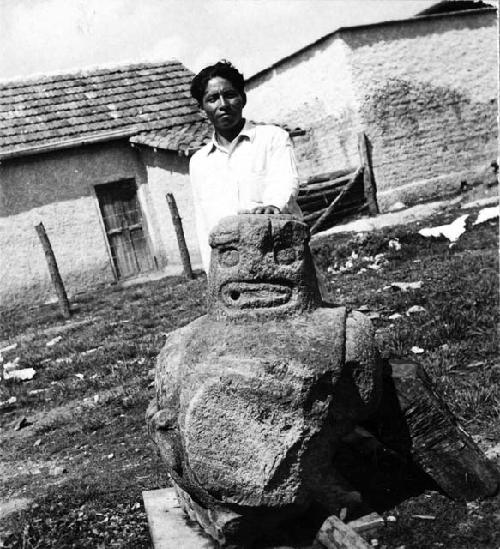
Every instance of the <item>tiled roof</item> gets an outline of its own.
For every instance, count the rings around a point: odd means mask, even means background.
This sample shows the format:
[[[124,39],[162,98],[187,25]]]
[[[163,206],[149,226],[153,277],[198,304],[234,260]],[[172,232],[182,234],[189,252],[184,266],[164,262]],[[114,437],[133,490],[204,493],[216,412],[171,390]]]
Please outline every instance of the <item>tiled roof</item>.
[[[130,138],[130,142],[151,147],[178,152],[180,154],[188,155],[200,148],[210,140],[213,132],[213,128],[206,118],[189,123],[164,129],[145,132]]]
[[[128,137],[142,131],[164,128],[197,121],[201,119],[196,102],[189,95],[189,85],[193,75],[179,61],[139,64],[41,78],[24,81],[0,82],[0,158],[16,156],[23,154],[122,137]]]
[[[178,152],[179,154],[190,155],[207,143],[211,139],[213,132],[213,127],[205,117],[201,119],[190,123],[163,129],[143,132],[130,138],[130,141],[135,144],[145,145],[150,147]],[[286,130],[292,136],[304,135],[305,131],[299,128],[290,128],[282,124],[275,124]]]

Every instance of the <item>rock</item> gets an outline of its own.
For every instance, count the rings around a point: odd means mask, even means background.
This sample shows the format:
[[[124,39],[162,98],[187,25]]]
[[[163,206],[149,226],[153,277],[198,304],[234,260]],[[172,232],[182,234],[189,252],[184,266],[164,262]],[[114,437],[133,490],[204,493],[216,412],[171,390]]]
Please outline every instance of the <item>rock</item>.
[[[395,212],[400,211],[407,208],[405,207],[407,207],[405,203],[401,201],[398,201],[394,203],[387,209],[387,211],[392,213]]]
[[[421,281],[417,281],[413,282],[392,282],[388,285],[383,287],[383,290],[399,290],[403,292],[407,292],[408,290],[421,289],[423,282]]]
[[[156,365],[156,396],[149,406],[147,415],[149,430],[179,494],[180,504],[220,543],[248,543],[258,534],[273,529],[301,514],[315,501],[333,513],[359,504],[361,498],[333,468],[331,460],[340,439],[377,408],[380,391],[381,371],[371,321],[357,311],[348,314],[344,307],[323,306],[309,249],[307,226],[289,216],[242,215],[224,219],[210,235],[212,255],[208,284],[208,314],[169,335]]]
[[[397,251],[400,251],[402,247],[398,239],[390,239],[388,243],[389,250],[390,249]]]
[[[392,315],[388,316],[388,319],[392,320],[396,320],[402,318],[402,315],[399,313],[393,313]]]
[[[6,380],[11,379],[21,381],[31,380],[35,376],[36,372],[33,368],[27,368],[23,369],[14,370],[16,369],[4,371],[4,379]]]
[[[14,430],[18,431],[32,424],[26,417],[23,417],[17,421],[15,425]]]
[[[18,344],[16,343],[9,345],[4,347],[0,349],[0,355],[2,355],[8,352],[17,348]]]
[[[68,472],[64,466],[53,465],[49,470],[49,475],[54,476],[59,476],[66,473]]]
[[[485,453],[488,458],[489,459],[494,460],[500,458],[500,443],[492,447],[488,449],[487,449]]]
[[[10,398],[4,401],[0,401],[0,412],[7,412],[11,411],[15,407],[17,400],[16,396],[11,396]]]
[[[56,337],[52,339],[47,342],[46,341],[46,346],[49,347],[51,347],[55,345],[60,341],[62,340],[62,336],[56,336]]]
[[[369,549],[371,546],[355,531],[347,524],[346,524],[333,514],[325,520],[316,537],[316,548],[321,549]]]
[[[413,306],[409,308],[406,312],[406,315],[409,316],[413,314],[424,313],[426,312],[426,309],[424,307],[417,305],[413,305]]]

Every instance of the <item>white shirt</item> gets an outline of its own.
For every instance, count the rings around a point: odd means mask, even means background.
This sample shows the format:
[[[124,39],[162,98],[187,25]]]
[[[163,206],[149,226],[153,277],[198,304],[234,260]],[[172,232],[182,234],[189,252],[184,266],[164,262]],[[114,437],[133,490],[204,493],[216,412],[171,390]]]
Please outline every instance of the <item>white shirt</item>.
[[[194,154],[190,161],[190,176],[194,202],[197,232],[204,270],[208,273],[210,258],[209,233],[223,217],[236,214],[263,205],[271,205],[283,210],[286,206],[287,212],[302,218],[302,213],[296,201],[299,187],[299,180],[292,143],[286,131],[271,125],[256,125],[246,121],[242,130],[227,150],[217,142],[215,134],[210,142]]]

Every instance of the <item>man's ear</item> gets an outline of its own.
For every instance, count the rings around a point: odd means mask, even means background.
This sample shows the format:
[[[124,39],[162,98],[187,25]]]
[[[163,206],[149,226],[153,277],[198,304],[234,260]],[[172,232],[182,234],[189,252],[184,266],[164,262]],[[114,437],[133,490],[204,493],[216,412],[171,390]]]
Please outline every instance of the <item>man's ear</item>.
[[[246,105],[247,101],[247,97],[245,92],[242,93],[243,103],[243,108]]]

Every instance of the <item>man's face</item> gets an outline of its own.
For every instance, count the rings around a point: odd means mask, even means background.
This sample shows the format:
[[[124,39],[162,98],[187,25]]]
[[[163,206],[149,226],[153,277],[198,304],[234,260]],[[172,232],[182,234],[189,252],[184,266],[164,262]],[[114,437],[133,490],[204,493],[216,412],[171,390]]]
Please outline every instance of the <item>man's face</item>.
[[[238,126],[242,119],[242,111],[245,104],[245,98],[234,88],[233,84],[224,78],[220,77],[214,77],[208,81],[202,100],[201,106],[216,130],[222,132],[230,130]]]

